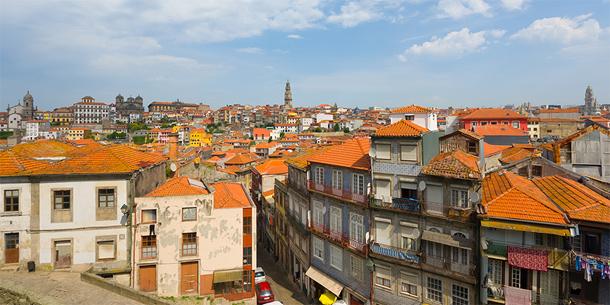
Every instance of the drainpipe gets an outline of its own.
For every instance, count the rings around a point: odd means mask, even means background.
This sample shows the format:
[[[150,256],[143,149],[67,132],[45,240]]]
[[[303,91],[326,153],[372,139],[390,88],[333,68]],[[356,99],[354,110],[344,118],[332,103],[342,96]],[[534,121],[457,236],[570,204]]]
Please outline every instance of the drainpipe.
[[[129,206],[132,206],[129,210],[129,214],[127,217],[128,226],[129,228],[127,236],[130,242],[128,244],[128,257],[131,271],[130,272],[130,279],[133,283],[132,287],[136,286],[135,285],[135,270],[134,272],[135,264],[135,234],[133,234],[133,231],[135,220],[132,222],[132,214],[134,218],[136,216],[135,209],[136,205],[134,199],[135,194],[134,185],[134,177],[131,177],[129,184],[129,189],[130,193],[129,198]]]

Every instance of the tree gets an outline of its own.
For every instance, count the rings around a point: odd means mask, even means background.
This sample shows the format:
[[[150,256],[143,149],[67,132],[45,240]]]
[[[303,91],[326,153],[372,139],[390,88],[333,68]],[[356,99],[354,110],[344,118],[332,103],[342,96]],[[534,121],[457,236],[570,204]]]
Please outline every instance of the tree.
[[[314,132],[322,132],[322,129],[320,127],[316,127],[314,130]]]
[[[280,139],[283,139],[285,135],[284,131],[283,133],[282,131],[280,134]]]
[[[334,131],[337,132],[341,129],[340,128],[339,124],[335,124],[333,128]]]
[[[350,131],[348,127],[344,127],[343,130],[344,133],[349,133]]]
[[[268,140],[269,143],[272,142],[272,137],[270,136]]]

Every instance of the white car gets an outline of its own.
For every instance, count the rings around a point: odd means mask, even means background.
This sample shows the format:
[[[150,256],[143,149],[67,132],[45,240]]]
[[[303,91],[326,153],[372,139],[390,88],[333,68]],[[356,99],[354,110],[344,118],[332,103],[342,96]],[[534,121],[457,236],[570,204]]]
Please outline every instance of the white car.
[[[257,267],[255,270],[255,284],[257,284],[261,282],[265,282],[266,280],[266,275],[262,267]]]
[[[272,302],[264,304],[266,305],[283,305],[283,303],[279,301],[274,301]]]

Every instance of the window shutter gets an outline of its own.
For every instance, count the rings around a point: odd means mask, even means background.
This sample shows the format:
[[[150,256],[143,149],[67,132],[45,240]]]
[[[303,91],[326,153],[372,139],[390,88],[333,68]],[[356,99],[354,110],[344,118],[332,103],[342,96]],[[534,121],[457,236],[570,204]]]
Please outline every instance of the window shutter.
[[[384,159],[388,160],[391,159],[390,149],[391,145],[389,144],[378,144],[376,145],[377,155],[377,159]]]
[[[390,183],[390,182],[391,181],[387,180],[376,179],[375,181],[376,187],[376,191],[377,195],[386,196],[391,196]]]
[[[401,145],[401,160],[406,161],[417,161],[417,146],[413,145]]]
[[[443,203],[443,190],[442,186],[437,186],[429,185],[426,189],[426,201],[429,202]]]
[[[389,246],[392,246],[392,239],[393,235],[391,222],[389,220],[387,221],[380,221],[376,220],[375,222],[376,228],[376,241],[381,244]]]
[[[101,259],[110,259],[114,258],[114,241],[99,241],[98,244],[98,258]]]

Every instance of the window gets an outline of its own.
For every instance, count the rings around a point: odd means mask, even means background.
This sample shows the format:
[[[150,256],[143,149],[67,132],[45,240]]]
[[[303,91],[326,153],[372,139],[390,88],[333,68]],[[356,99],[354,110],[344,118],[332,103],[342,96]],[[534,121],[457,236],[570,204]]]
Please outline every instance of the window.
[[[526,284],[527,282],[527,270],[524,270],[518,267],[512,267],[511,265],[511,271],[510,286],[518,288],[523,288],[524,290],[527,286]]]
[[[353,174],[353,178],[352,191],[354,193],[361,194],[365,194],[364,183],[364,176],[359,174]]]
[[[490,124],[492,125],[496,125],[499,123],[496,121],[491,121]]]
[[[443,297],[442,288],[442,282],[441,280],[428,277],[427,280],[427,298],[438,302],[442,302],[442,295]]]
[[[156,209],[150,209],[146,210],[142,210],[142,223],[153,223],[157,221]]]
[[[519,129],[520,127],[520,122],[518,121],[512,121],[512,127]]]
[[[456,247],[452,247],[452,261],[464,264],[468,264],[468,250],[466,249],[461,249]]]
[[[141,258],[143,259],[147,259],[156,258],[157,256],[157,249],[156,236],[142,236],[142,253]]]
[[[98,239],[97,242],[97,259],[100,260],[111,260],[115,258],[115,239],[105,238],[103,239]]]
[[[401,145],[400,148],[400,155],[401,161],[417,161],[417,146],[415,145]]]
[[[197,238],[196,233],[183,233],[182,236],[182,255],[196,255],[197,253]]]
[[[468,305],[469,303],[469,290],[468,288],[452,284],[452,301],[453,305]]]
[[[540,293],[543,295],[553,297],[560,297],[559,290],[559,286],[560,280],[559,271],[550,269],[546,272],[541,272],[540,285]]]
[[[252,292],[252,270],[247,270],[243,271],[243,288],[244,292]]]
[[[316,200],[315,199],[313,207],[314,206],[313,216],[314,226],[319,226],[324,225],[324,206],[322,202]]]
[[[316,167],[314,171],[315,177],[314,176],[314,181],[318,183],[324,184],[324,168],[320,167]]]
[[[400,292],[403,293],[415,296],[417,296],[417,290],[418,284],[417,275],[409,273],[405,273],[403,272],[400,277],[401,283]]]
[[[246,216],[248,217],[243,217],[243,234],[246,235],[251,235],[252,233],[252,217],[250,216]]]
[[[335,268],[340,271],[342,271],[342,249],[338,247],[331,245],[330,248],[330,260],[331,266]]]
[[[478,126],[478,122],[477,121],[473,121],[472,123],[471,121],[471,126],[474,127]]]
[[[509,125],[509,121],[502,121],[501,124],[504,125]]]
[[[452,206],[457,207],[467,208],[468,206],[468,191],[466,190],[454,190],[456,189],[452,190]]]
[[[305,236],[301,241],[301,248],[304,253],[307,253],[307,240]]]
[[[376,179],[375,180],[376,195],[385,196],[389,198],[391,197],[390,182],[390,180]]]
[[[468,153],[476,154],[477,152],[477,142],[468,142]]]
[[[405,120],[412,121],[414,120],[414,115],[405,115]]]
[[[400,182],[401,198],[406,198],[414,200],[418,200],[418,194],[417,187],[415,183]]]
[[[314,237],[313,240],[313,253],[316,258],[322,261],[324,261],[324,243],[321,239]]]
[[[7,212],[14,212],[19,211],[19,190],[5,190],[4,193],[5,202],[4,211]]]
[[[61,209],[70,209],[71,194],[71,190],[61,190],[57,191],[54,191],[54,209],[58,210]]]
[[[526,166],[522,166],[524,167],[519,168],[518,173],[520,176],[525,177],[527,178],[528,176],[528,167]]]
[[[377,152],[376,154],[376,158],[382,160],[390,160],[391,158],[391,145],[389,144],[377,144],[376,147]]]
[[[482,121],[480,122],[481,124],[479,125],[484,126],[488,124],[488,122],[486,121]]]
[[[488,264],[488,277],[491,282],[496,285],[501,285],[502,283],[502,271],[503,261],[494,259],[489,259]]]
[[[433,256],[431,257],[441,258],[443,257],[442,253],[442,249],[443,245],[442,244],[429,241],[427,241],[427,256]]]
[[[375,274],[376,272],[375,281],[376,285],[385,288],[391,288],[391,269],[383,266],[377,265],[375,267]]]
[[[358,241],[363,242],[364,242],[364,217],[365,216],[354,213],[350,213],[350,224],[349,237]]]
[[[400,224],[400,247],[403,249],[415,251],[417,250],[417,242],[414,236],[414,232],[417,228],[417,225],[404,222],[401,221]]]
[[[361,282],[363,281],[364,277],[364,269],[363,271],[364,262],[362,259],[358,258],[355,256],[351,255],[350,258],[350,275],[357,280]]]
[[[332,173],[332,187],[335,189],[343,189],[343,175],[342,171],[337,170],[333,170]]]
[[[537,165],[533,165],[532,168],[532,176],[538,177],[542,177],[542,166]]]
[[[330,209],[330,228],[332,231],[341,233],[343,232],[342,225],[342,213],[341,208],[333,206],[331,206]]]
[[[196,220],[197,218],[197,212],[196,214],[197,208],[195,207],[190,207],[188,208],[182,208],[182,220],[185,221],[189,221]]]
[[[98,189],[98,207],[102,208],[103,207],[115,207],[115,189]]]
[[[243,265],[252,265],[252,247],[244,247],[243,250]]]

